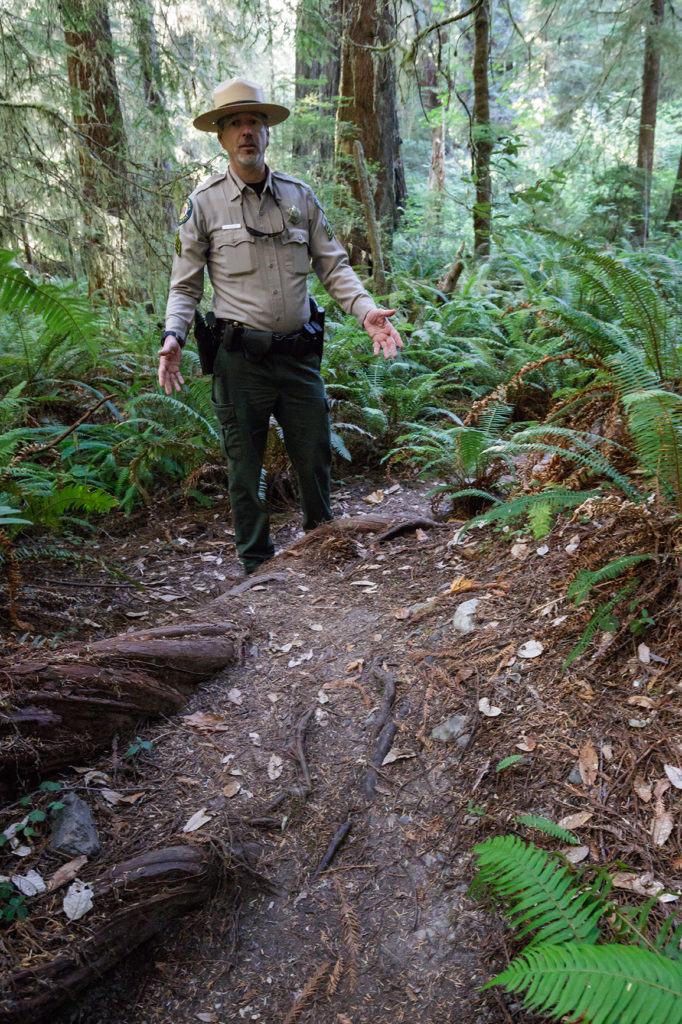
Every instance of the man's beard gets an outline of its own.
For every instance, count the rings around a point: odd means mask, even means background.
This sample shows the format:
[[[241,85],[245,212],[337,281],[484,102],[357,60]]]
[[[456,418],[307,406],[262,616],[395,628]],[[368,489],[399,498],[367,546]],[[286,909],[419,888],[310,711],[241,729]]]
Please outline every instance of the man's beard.
[[[262,152],[257,151],[253,153],[245,153],[241,150],[238,150],[236,156],[237,162],[244,167],[250,167],[257,166],[262,162],[263,156]]]

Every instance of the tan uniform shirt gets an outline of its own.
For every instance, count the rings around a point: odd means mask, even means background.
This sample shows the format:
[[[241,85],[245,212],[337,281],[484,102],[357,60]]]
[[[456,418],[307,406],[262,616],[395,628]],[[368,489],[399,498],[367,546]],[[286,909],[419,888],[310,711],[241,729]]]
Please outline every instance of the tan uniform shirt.
[[[213,310],[217,318],[236,320],[254,329],[286,333],[298,330],[309,317],[307,282],[310,262],[321,283],[345,312],[354,314],[361,326],[367,313],[376,306],[349,264],[347,254],[335,237],[310,187],[288,175],[269,171],[261,198],[229,168],[225,173],[211,177],[192,193],[181,215],[166,313],[166,329],[177,331],[186,337],[204,288],[204,267],[207,267],[213,290]],[[277,232],[273,237],[253,237],[244,226],[266,233]]]

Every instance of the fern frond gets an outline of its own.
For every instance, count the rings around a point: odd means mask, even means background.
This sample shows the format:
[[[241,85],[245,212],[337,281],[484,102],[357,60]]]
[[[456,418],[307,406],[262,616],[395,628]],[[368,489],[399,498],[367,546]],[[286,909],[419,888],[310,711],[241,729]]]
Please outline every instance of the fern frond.
[[[663,388],[643,391],[635,391],[622,397],[623,404],[628,414],[628,425],[635,441],[638,458],[644,467],[655,475],[656,479],[662,486],[668,497],[674,500],[677,510],[682,510],[682,397]]]
[[[654,557],[650,554],[642,554],[638,555],[625,556],[612,560],[597,570],[581,570],[567,589],[566,597],[574,601],[576,607],[584,600],[595,586],[602,582],[615,579],[632,566]]]
[[[543,816],[531,814],[525,814],[517,816],[514,820],[518,823],[546,834],[554,838],[572,845],[579,845],[579,839],[571,832],[550,819]]]
[[[549,944],[528,949],[513,961],[508,968],[485,986],[502,985],[509,991],[524,993],[524,1005],[532,1011],[547,1014],[558,1020],[569,1014],[572,1021],[582,1020],[587,1024],[682,1024],[682,965],[658,954],[635,947],[615,944],[599,946],[572,942],[563,945]]]
[[[610,600],[600,605],[590,619],[578,643],[573,649],[562,664],[562,671],[566,670],[584,651],[588,646],[598,629],[605,629],[607,625],[611,626],[611,613],[618,603],[632,592],[639,585],[639,580],[635,578],[618,591]]]
[[[546,490],[540,493],[523,495],[503,503],[498,504],[473,518],[467,523],[467,529],[480,522],[490,522],[516,519],[522,516],[529,515],[536,506],[544,507],[549,506],[552,511],[557,512],[563,508],[577,507],[600,493],[598,489],[587,491],[571,491],[560,488]]]
[[[474,848],[480,875],[496,896],[508,904],[508,913],[513,927],[522,927],[520,937],[539,929],[530,946],[543,942],[562,943],[570,940],[593,942],[599,937],[598,921],[605,909],[605,904],[589,891],[577,891],[572,873],[565,866],[545,852],[512,836],[497,836]]]

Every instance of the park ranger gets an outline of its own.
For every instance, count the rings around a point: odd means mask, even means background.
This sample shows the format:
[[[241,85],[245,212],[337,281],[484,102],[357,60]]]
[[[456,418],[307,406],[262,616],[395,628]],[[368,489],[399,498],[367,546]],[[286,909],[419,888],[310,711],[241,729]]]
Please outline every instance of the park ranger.
[[[228,464],[228,481],[237,551],[247,573],[253,572],[274,553],[267,511],[259,494],[263,460],[270,416],[275,415],[298,477],[304,530],[331,519],[330,496],[331,455],[328,410],[320,372],[321,326],[306,289],[310,262],[320,281],[345,312],[353,314],[371,337],[375,353],[394,358],[403,341],[388,319],[395,311],[378,308],[358,279],[310,187],[292,177],[270,170],[264,161],[270,127],[287,119],[288,108],[264,101],[261,87],[237,77],[215,87],[214,109],[193,121],[197,130],[217,132],[218,141],[229,156],[229,168],[205,181],[189,196],[180,216],[159,366],[159,382],[169,395],[184,383],[180,370],[181,352],[203,291],[205,266],[213,287],[213,312],[220,341],[213,366],[212,401],[222,429],[222,441]]]

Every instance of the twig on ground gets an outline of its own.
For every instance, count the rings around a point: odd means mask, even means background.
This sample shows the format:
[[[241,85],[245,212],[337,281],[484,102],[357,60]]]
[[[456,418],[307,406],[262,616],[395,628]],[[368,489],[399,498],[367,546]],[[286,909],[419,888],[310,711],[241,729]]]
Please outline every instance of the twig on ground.
[[[372,544],[378,544],[403,534],[411,530],[415,530],[419,528],[423,529],[438,528],[443,525],[433,520],[420,518],[416,519],[403,521],[388,529],[373,540]]]
[[[337,830],[329,844],[325,853],[310,879],[311,885],[323,873],[330,864],[352,827],[354,819],[351,815]]]
[[[232,587],[228,592],[231,596],[240,595],[255,586],[275,581],[278,582],[283,582],[291,579],[290,574],[283,572],[273,572],[250,577],[243,582]]]

